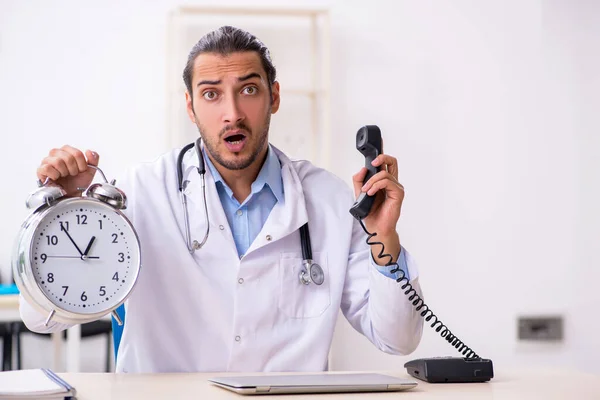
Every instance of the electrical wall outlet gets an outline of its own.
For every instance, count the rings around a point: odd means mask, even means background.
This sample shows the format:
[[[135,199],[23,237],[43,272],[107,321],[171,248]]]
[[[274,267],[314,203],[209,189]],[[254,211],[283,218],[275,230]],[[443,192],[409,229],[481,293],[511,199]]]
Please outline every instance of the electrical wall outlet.
[[[537,317],[518,317],[518,339],[521,340],[546,341],[561,341],[563,338],[563,318],[560,316],[541,316]]]

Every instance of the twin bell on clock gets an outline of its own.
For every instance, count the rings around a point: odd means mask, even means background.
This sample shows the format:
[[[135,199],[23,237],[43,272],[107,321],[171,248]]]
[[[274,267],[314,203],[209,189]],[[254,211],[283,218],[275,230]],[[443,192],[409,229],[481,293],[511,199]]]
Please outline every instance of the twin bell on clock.
[[[114,179],[110,184],[101,169],[88,164],[99,172],[106,183],[94,183],[83,189],[82,197],[68,197],[62,188],[50,184],[48,179],[26,200],[27,207],[33,211],[20,228],[15,246],[12,264],[14,279],[22,295],[39,311],[47,316],[46,325],[53,321],[68,324],[79,324],[94,321],[112,312],[120,325],[120,320],[114,310],[122,304],[130,294],[137,280],[141,266],[140,246],[138,237],[131,223],[122,211],[126,206],[126,194],[116,187]]]

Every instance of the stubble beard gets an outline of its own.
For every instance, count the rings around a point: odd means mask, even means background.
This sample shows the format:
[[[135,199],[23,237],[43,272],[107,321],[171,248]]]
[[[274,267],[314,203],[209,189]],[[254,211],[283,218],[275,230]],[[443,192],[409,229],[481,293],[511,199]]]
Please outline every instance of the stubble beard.
[[[250,155],[244,158],[235,160],[226,160],[217,150],[217,144],[206,138],[205,130],[196,118],[196,125],[204,143],[205,148],[215,161],[222,166],[230,170],[242,170],[249,167],[258,157],[261,152],[265,147],[268,141],[268,135],[270,124],[271,115],[269,111],[265,118],[258,142]],[[224,133],[230,130],[239,129],[246,131],[248,135],[246,140],[247,140],[254,135],[246,125],[242,123],[234,126],[227,126],[219,133],[217,141],[221,138]]]

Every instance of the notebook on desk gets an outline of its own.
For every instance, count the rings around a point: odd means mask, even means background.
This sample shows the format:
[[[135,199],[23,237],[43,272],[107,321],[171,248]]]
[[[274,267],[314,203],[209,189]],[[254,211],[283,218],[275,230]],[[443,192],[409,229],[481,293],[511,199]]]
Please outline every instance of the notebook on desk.
[[[411,389],[417,386],[418,382],[374,373],[345,373],[343,374],[281,375],[233,376],[210,378],[210,382],[222,388],[242,394],[273,394],[296,393],[334,393],[357,392],[376,392],[399,391]]]
[[[0,400],[4,399],[19,400],[34,400],[32,399],[47,400],[69,399],[76,395],[76,390],[53,372],[47,369],[31,369],[27,370],[5,371],[0,372]]]

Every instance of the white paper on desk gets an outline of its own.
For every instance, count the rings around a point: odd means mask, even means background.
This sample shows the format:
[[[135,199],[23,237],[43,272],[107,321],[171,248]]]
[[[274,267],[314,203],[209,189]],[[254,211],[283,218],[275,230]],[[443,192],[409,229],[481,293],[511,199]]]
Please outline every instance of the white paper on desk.
[[[6,371],[0,372],[0,399],[11,398],[17,398],[19,399],[29,397],[41,398],[42,396],[60,397],[68,396],[71,391],[50,379],[42,369],[31,369],[27,370]]]

